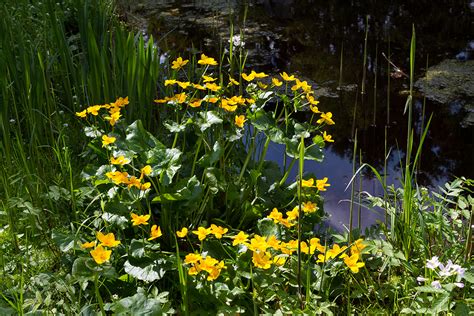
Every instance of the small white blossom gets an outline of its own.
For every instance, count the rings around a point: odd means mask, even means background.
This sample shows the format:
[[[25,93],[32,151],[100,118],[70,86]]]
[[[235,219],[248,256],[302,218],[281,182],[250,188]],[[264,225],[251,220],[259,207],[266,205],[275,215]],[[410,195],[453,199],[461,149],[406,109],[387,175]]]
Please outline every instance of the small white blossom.
[[[235,48],[243,48],[245,46],[245,42],[241,40],[241,36],[239,35],[235,35],[227,42],[232,43]]]
[[[455,282],[454,285],[455,285],[459,288],[463,288],[464,286],[464,284],[460,282]]]
[[[437,289],[441,289],[442,288],[441,283],[437,280],[436,280],[432,282],[431,285],[433,287]]]
[[[426,267],[433,270],[438,267],[441,263],[439,262],[439,258],[437,256],[433,256],[431,259],[427,260]]]
[[[426,281],[427,279],[423,277],[419,276],[417,277],[417,281],[421,283]]]

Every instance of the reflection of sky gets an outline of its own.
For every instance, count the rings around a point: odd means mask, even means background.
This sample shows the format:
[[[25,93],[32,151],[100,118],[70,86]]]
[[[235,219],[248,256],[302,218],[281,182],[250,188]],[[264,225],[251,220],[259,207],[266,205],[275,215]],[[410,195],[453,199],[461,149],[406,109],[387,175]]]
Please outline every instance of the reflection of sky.
[[[329,224],[337,230],[342,230],[342,226],[349,227],[350,213],[350,202],[351,188],[350,186],[346,189],[352,177],[352,163],[349,159],[345,159],[336,154],[329,148],[325,150],[325,160],[321,163],[313,161],[306,161],[304,166],[305,174],[313,174],[316,178],[321,179],[328,176],[328,181],[331,185],[326,192],[323,192],[325,212],[329,214]],[[392,152],[387,167],[387,185],[394,184],[397,188],[400,182],[398,169],[401,153],[397,152]],[[372,195],[377,196],[383,196],[383,189],[376,176],[370,177],[371,171],[362,175],[362,191],[366,191]],[[376,223],[376,221],[384,221],[384,214],[379,210],[369,210],[363,207],[361,209],[361,225],[362,229]],[[266,159],[277,162],[281,167],[283,164],[283,159],[284,145],[271,143],[268,150]],[[359,178],[355,178],[354,181],[355,188],[353,214],[353,227],[358,227],[357,219],[358,217],[358,198]],[[298,167],[296,163],[287,181],[292,182],[297,179],[298,171]],[[379,171],[383,177],[383,170],[379,170]],[[288,158],[287,164],[289,164],[291,158]]]

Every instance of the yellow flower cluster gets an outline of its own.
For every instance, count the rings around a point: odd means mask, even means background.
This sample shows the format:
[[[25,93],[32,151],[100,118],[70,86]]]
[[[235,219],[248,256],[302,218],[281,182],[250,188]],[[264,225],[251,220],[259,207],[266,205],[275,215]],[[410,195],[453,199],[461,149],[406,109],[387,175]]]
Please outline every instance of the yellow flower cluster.
[[[148,225],[148,222],[151,216],[149,214],[145,215],[138,215],[132,212],[131,214],[131,218],[132,226]],[[150,232],[150,236],[147,240],[151,241],[162,236],[162,234],[161,227],[156,225],[152,225]]]
[[[286,218],[284,218],[282,213],[275,207],[267,217],[267,218],[272,219],[274,223],[278,223],[283,225],[288,228],[292,227],[292,226],[296,225],[296,221],[299,215],[299,207],[295,206],[291,211],[286,211]],[[319,209],[316,204],[310,201],[302,203],[302,210],[304,214],[310,214],[315,212]]]
[[[99,105],[95,105],[91,106],[80,112],[76,112],[76,116],[83,118],[87,118],[88,113],[93,116],[98,116],[101,109],[106,109],[108,112],[104,118],[109,122],[111,126],[114,126],[121,116],[120,112],[122,108],[129,104],[128,96],[124,98],[120,97],[116,101],[109,104]]]
[[[225,233],[226,234],[228,231],[228,229],[223,227],[213,224],[208,228],[200,227],[199,226],[197,230],[192,231],[193,234],[197,235],[199,240],[202,241],[209,235],[212,234],[218,239],[221,239]],[[187,230],[186,228],[186,232],[187,234]],[[180,235],[177,236],[181,237]]]
[[[323,179],[314,181],[316,180],[312,178],[311,178],[308,180],[302,180],[302,187],[312,188],[316,188],[320,191],[326,191],[326,187],[329,187],[330,185],[331,184],[327,183],[328,179],[329,178],[325,177]]]
[[[117,247],[121,242],[115,239],[114,233],[103,234],[102,232],[97,232],[96,237],[100,243],[97,246],[97,240],[89,242],[85,242],[80,246],[85,249],[91,248],[95,248],[89,252],[92,257],[97,264],[102,264],[110,260],[110,258],[112,251],[106,248],[110,248]]]
[[[202,271],[207,272],[207,281],[213,281],[218,278],[220,274],[222,269],[225,269],[224,261],[220,261],[208,255],[207,254],[204,258],[201,254],[191,253],[185,256],[184,263],[190,265],[188,273],[190,275],[195,276],[202,272]]]
[[[141,169],[141,173],[139,178],[134,176],[130,176],[127,172],[115,171],[110,171],[106,173],[106,177],[110,179],[113,182],[118,185],[125,184],[129,189],[135,187],[141,190],[148,190],[151,186],[151,182],[146,182],[142,183],[144,176],[149,176],[152,172],[152,166],[146,165]],[[124,165],[130,163],[130,160],[122,156],[117,157],[111,157],[111,164],[118,165]]]

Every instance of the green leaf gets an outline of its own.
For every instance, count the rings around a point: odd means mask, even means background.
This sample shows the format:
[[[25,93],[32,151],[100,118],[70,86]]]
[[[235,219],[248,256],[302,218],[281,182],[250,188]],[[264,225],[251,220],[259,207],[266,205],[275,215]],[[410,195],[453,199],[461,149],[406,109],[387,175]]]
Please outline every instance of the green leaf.
[[[435,288],[431,286],[417,286],[419,287],[415,287],[415,290],[419,292],[426,293],[445,293],[445,291],[444,290]]]
[[[163,124],[171,133],[178,133],[184,131],[186,128],[187,123],[181,124],[179,124],[175,122],[170,120],[166,120]]]
[[[162,301],[154,298],[150,296],[148,298],[143,290],[139,289],[139,293],[129,297],[124,298],[116,302],[112,306],[112,311],[117,315],[163,315],[162,305]]]
[[[197,119],[196,123],[199,128],[202,132],[206,130],[213,125],[222,123],[223,121],[219,116],[217,112],[213,111],[207,111],[203,112],[199,112],[200,117]]]
[[[62,252],[66,252],[72,249],[73,249],[75,242],[75,238],[74,234],[62,233],[63,232],[53,231],[52,234],[52,238],[55,243],[60,249]]]
[[[430,310],[435,314],[436,314],[442,311],[446,311],[449,310],[449,304],[450,294],[447,292],[445,292],[433,299],[432,304]]]
[[[222,156],[224,152],[224,150],[220,142],[216,141],[213,146],[213,150],[209,153],[201,157],[198,162],[200,166],[205,167],[209,167],[215,164]]]
[[[79,257],[74,261],[72,269],[72,275],[78,279],[83,280],[93,280],[94,277],[98,270],[98,268],[96,264],[93,260],[92,258]]]
[[[129,250],[132,257],[136,258],[140,258],[144,257],[145,253],[145,245],[143,240],[132,239],[131,243],[130,244],[130,248]]]
[[[263,236],[269,237],[275,235],[278,239],[280,236],[280,231],[278,225],[274,223],[272,219],[266,218],[262,218],[264,219],[259,220],[257,225],[260,233]]]
[[[124,271],[131,276],[135,278],[146,282],[150,282],[158,280],[162,278],[166,272],[161,266],[165,263],[165,259],[158,259],[154,260],[146,257],[143,257],[138,260],[130,258],[124,263]]]
[[[262,131],[266,131],[270,129],[271,127],[275,127],[275,123],[270,113],[268,113],[262,109],[259,109],[254,113],[248,116],[248,118],[252,123],[255,128]]]
[[[144,152],[152,148],[159,147],[164,149],[164,145],[159,142],[152,134],[145,130],[141,121],[137,120],[129,126],[127,127],[126,132],[126,138],[125,143],[126,149],[133,151],[137,153]]]

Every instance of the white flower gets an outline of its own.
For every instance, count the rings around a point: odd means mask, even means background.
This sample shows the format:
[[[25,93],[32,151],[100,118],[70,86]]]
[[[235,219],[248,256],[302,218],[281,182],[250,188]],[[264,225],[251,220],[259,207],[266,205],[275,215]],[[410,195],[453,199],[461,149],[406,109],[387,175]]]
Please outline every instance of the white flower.
[[[241,41],[241,39],[240,35],[234,35],[230,40],[229,38],[229,43],[233,42],[232,43],[235,48],[243,48],[245,46],[245,42],[243,41]]]
[[[464,286],[464,284],[460,282],[456,282],[453,284],[460,288],[463,288]]]
[[[423,277],[419,276],[418,278],[417,276],[417,281],[421,283],[426,281],[427,279]]]
[[[433,256],[431,259],[427,260],[426,267],[433,270],[442,264],[439,262],[439,258],[437,256]]]
[[[437,289],[441,289],[442,287],[440,282],[436,280],[432,282],[431,285],[433,287]]]

